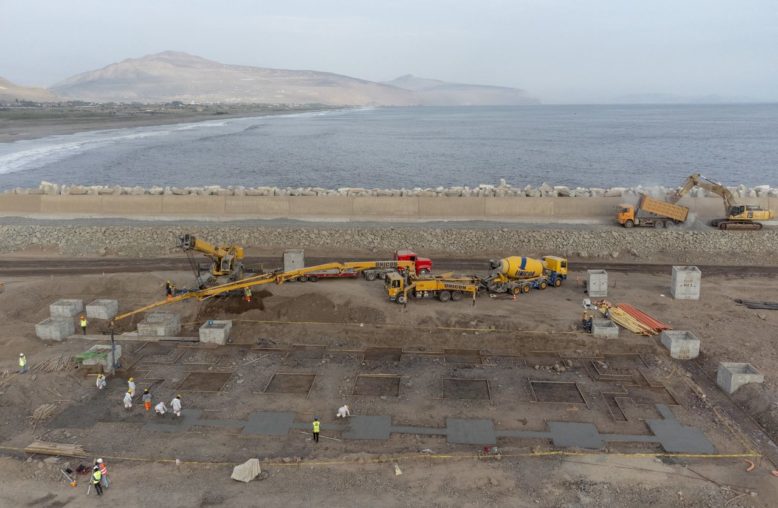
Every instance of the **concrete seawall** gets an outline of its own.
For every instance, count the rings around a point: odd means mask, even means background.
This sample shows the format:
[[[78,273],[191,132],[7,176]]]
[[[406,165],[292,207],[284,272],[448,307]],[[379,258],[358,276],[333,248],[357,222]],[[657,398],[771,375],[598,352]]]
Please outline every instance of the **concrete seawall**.
[[[620,203],[635,203],[637,196],[576,198],[564,197],[438,197],[407,196],[401,197],[315,196],[121,195],[60,195],[0,193],[0,216],[43,218],[124,218],[171,220],[184,218],[210,220],[271,219],[361,221],[420,221],[443,220],[528,221],[606,221],[613,218]],[[692,213],[702,219],[723,216],[722,199],[715,197],[687,197],[678,203],[689,207]],[[778,197],[763,196],[741,199],[746,202],[778,211]]]

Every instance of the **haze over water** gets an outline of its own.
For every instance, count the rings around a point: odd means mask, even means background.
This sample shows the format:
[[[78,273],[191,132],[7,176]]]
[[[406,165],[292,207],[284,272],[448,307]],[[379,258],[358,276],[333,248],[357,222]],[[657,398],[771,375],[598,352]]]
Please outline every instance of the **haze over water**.
[[[502,178],[515,186],[548,184],[590,187],[657,185],[676,186],[693,171],[730,185],[778,185],[778,104],[758,105],[578,106],[554,106],[372,109],[210,121],[201,123],[101,131],[0,144],[0,188],[35,187],[43,180],[84,185],[197,186],[204,185],[400,188],[495,184]]]

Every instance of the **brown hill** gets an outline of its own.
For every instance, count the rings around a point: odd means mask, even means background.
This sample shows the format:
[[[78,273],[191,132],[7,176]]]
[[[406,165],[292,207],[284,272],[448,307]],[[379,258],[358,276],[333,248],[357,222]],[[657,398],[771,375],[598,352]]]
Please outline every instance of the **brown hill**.
[[[20,86],[0,77],[0,103],[8,103],[17,101],[53,102],[59,99],[49,91],[43,88]]]
[[[223,64],[185,53],[168,51],[135,59],[128,59],[101,69],[76,75],[51,87],[54,92],[65,98],[101,102],[166,102],[175,101],[205,103],[241,103],[363,105],[413,105],[419,102],[411,91],[390,86],[331,73],[302,70],[287,70]]]

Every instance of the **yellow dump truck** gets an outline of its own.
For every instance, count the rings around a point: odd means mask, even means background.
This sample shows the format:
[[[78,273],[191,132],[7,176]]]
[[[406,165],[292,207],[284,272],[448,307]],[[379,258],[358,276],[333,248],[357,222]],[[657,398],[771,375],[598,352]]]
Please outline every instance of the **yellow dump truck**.
[[[685,222],[688,216],[689,209],[679,205],[656,199],[644,194],[641,197],[637,207],[631,205],[625,204],[620,205],[617,217],[617,222],[626,228],[631,228],[635,226],[650,227],[667,227],[668,225],[679,224]]]
[[[443,302],[460,300],[466,295],[474,299],[479,290],[480,282],[476,277],[444,277],[414,278],[394,272],[386,274],[385,285],[389,299],[403,305],[411,298],[436,298]]]

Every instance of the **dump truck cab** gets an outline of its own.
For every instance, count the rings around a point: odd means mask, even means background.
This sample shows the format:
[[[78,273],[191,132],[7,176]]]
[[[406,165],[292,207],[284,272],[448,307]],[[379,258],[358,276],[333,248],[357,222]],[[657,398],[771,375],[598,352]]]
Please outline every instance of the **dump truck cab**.
[[[386,274],[384,281],[388,297],[391,301],[395,301],[398,297],[398,295],[403,295],[405,288],[405,278],[400,274],[396,272],[390,272]]]
[[[415,263],[416,275],[428,275],[432,270],[432,263],[431,259],[419,256],[414,251],[407,249],[402,249],[395,251],[394,259],[398,261],[411,261]]]
[[[635,207],[631,205],[627,204],[620,204],[617,214],[617,222],[621,225],[625,225],[629,220],[633,225],[635,222]]]
[[[553,272],[566,279],[568,272],[568,259],[556,256],[543,256],[542,259],[545,269],[550,272]]]

